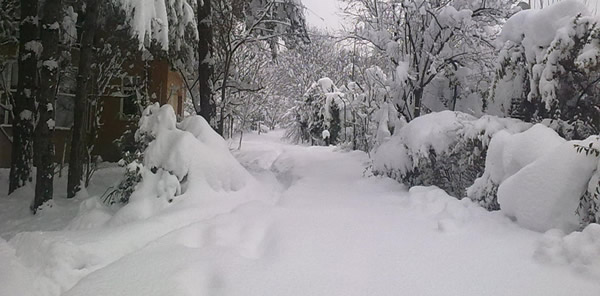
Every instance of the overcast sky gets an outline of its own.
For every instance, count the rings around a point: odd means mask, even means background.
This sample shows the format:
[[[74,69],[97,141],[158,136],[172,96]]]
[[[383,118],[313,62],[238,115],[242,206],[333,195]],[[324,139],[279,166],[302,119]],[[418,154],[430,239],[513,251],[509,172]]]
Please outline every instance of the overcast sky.
[[[309,25],[324,29],[336,30],[341,28],[340,24],[339,7],[338,0],[301,0],[303,4],[307,7],[306,14],[306,18]]]

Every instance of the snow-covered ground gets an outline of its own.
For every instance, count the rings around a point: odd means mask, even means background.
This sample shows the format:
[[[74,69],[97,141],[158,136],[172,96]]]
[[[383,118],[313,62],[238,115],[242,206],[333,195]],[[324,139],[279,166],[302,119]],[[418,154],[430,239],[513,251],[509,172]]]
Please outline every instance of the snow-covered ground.
[[[466,199],[460,201],[435,188],[415,187],[409,190],[392,179],[365,176],[369,159],[363,152],[341,152],[332,147],[309,147],[288,145],[280,141],[281,131],[261,135],[246,135],[242,150],[234,153],[236,157],[256,179],[239,191],[223,192],[191,199],[181,198],[147,219],[115,225],[96,223],[110,218],[115,209],[103,209],[94,199],[67,201],[57,198],[56,206],[33,218],[27,215],[28,200],[0,197],[0,295],[144,295],[508,295],[600,295],[600,236],[600,230],[595,226],[567,237],[555,231],[544,234],[523,229],[498,212],[491,214]],[[98,187],[90,188],[90,194],[101,194],[100,186],[119,177],[115,167],[98,171]],[[77,216],[80,202],[87,219]],[[6,184],[4,170],[0,175],[0,182]]]

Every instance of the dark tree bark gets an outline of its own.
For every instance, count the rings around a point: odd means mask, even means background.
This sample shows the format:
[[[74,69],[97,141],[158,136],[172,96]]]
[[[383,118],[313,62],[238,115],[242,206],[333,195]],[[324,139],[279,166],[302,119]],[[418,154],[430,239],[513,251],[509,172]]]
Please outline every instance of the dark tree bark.
[[[198,47],[199,69],[199,82],[198,80],[200,99],[200,115],[205,118],[208,123],[214,128],[214,124],[216,112],[216,105],[213,99],[213,90],[212,79],[214,71],[213,58],[214,49],[213,48],[213,31],[211,17],[212,12],[210,0],[204,0],[203,5],[199,5],[197,10],[199,39]]]
[[[60,22],[62,19],[62,0],[45,0],[43,7],[43,15],[41,27],[41,41],[43,49],[41,57],[41,62],[38,103],[38,121],[35,132],[34,150],[37,170],[36,177],[35,197],[31,209],[34,214],[44,202],[52,199],[53,193],[54,161],[54,145],[53,141],[54,121],[54,106],[58,83],[58,64],[60,56],[59,45],[60,39],[59,34]]]
[[[75,95],[74,118],[74,124],[72,132],[72,138],[69,165],[67,193],[67,198],[73,198],[81,188],[81,183],[83,179],[83,172],[84,162],[87,161],[87,137],[89,117],[89,111],[90,103],[88,95],[88,84],[89,80],[92,75],[93,47],[94,39],[97,27],[99,8],[101,0],[87,0],[87,11],[82,29],[83,33],[81,44],[79,64],[77,79],[77,87]]]
[[[421,115],[421,111],[423,92],[423,87],[419,87],[414,90],[414,110],[413,119],[418,117]]]
[[[18,66],[19,68],[17,92],[13,109],[14,118],[13,125],[13,134],[11,167],[9,179],[9,194],[31,181],[31,176],[33,152],[33,142],[34,122],[35,101],[37,77],[37,67],[38,53],[41,48],[37,38],[39,29],[37,16],[38,6],[38,0],[21,0],[21,21],[20,25]]]

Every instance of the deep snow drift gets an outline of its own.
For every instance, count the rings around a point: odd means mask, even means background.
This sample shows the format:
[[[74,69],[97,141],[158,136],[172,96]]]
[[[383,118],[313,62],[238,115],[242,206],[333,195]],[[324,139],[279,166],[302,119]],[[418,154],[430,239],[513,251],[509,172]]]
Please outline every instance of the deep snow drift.
[[[246,136],[243,150],[234,154],[252,175],[246,185],[236,191],[218,190],[189,190],[164,208],[141,220],[125,221],[119,225],[101,224],[89,229],[0,234],[6,241],[0,242],[0,295],[374,295],[600,295],[600,243],[597,225],[593,224],[582,233],[576,232],[567,236],[557,231],[544,234],[524,229],[499,213],[489,213],[467,199],[460,201],[435,188],[415,187],[410,190],[388,178],[364,178],[367,155],[360,152],[340,152],[331,147],[301,147],[279,143],[280,133]],[[191,192],[202,192],[203,196],[193,196]],[[106,215],[114,215],[112,209],[106,209]]]

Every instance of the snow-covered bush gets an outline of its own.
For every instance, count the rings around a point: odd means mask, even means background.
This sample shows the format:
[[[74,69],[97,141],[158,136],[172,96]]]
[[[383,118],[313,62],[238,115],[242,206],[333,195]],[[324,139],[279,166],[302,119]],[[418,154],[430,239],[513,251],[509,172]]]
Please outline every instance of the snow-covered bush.
[[[173,109],[170,105],[159,106],[157,102],[144,110],[135,137],[138,143],[142,143],[145,148],[131,163],[127,164],[127,171],[124,179],[119,187],[123,192],[114,196],[119,198],[112,201],[147,203],[155,204],[146,200],[151,197],[163,201],[158,203],[169,203],[177,196],[185,193],[190,189],[205,191],[237,190],[243,187],[250,176],[233,157],[230,153],[226,143],[208,124],[201,116],[189,116],[178,124]]]
[[[526,10],[513,15],[504,26],[500,40],[503,44],[499,57],[494,87],[489,100],[493,111],[530,121],[539,122],[545,119],[559,120],[560,124],[552,124],[566,139],[583,139],[591,135],[598,134],[600,123],[600,83],[600,29],[596,18],[589,15],[583,2],[572,0],[560,1],[541,10]]]
[[[515,134],[511,134],[506,131],[500,131],[491,139],[487,153],[485,164],[485,170],[482,176],[477,179],[467,190],[467,196],[489,210],[499,210],[500,207],[497,201],[497,191],[500,184],[509,177],[513,175],[521,169],[546,153],[565,142],[555,131],[540,124],[537,124],[524,132]]]
[[[302,101],[288,112],[289,116],[293,116],[292,123],[287,127],[286,137],[297,143],[306,141],[312,144],[323,144],[322,137],[323,131],[327,130],[330,134],[330,144],[337,144],[341,137],[341,135],[344,130],[342,124],[342,116],[341,111],[344,107],[345,94],[338,89],[330,78],[325,77],[312,84],[303,97]],[[349,110],[346,114],[350,114]]]
[[[417,118],[407,124],[394,134],[388,142],[382,144],[374,153],[373,170],[376,175],[385,175],[411,186],[420,185],[436,185],[458,198],[466,196],[466,188],[470,186],[474,180],[483,174],[489,142],[493,135],[503,130],[509,133],[516,133],[525,130],[530,125],[513,119],[505,119],[492,116],[484,116],[478,119],[470,115],[459,112],[445,111],[437,113],[432,113]]]
[[[598,165],[600,154],[598,136],[593,136],[584,141],[567,141],[550,128],[539,123],[524,132],[513,134],[501,130],[491,139],[485,163],[485,172],[467,190],[467,196],[489,210],[500,210],[508,216],[513,218],[520,224],[528,228],[539,231],[545,231],[552,228],[559,228],[565,231],[572,231],[598,221],[600,205],[598,198],[600,191],[598,184],[599,176]]]
[[[124,167],[125,169],[124,177],[114,190],[110,191],[104,199],[104,202],[110,204],[120,203],[127,204],[136,186],[142,179],[144,156],[144,152],[150,142],[154,140],[155,136],[148,131],[142,128],[144,125],[143,121],[147,121],[153,112],[157,111],[158,105],[154,104],[146,108],[143,112],[139,122],[140,128],[131,136],[131,130],[128,130],[116,141],[118,146],[122,149],[123,158],[119,162],[119,166]]]
[[[588,184],[587,190],[581,198],[577,212],[581,220],[581,225],[584,226],[593,223],[600,223],[600,161],[598,161],[598,165]],[[593,146],[593,142],[587,145],[589,146],[580,145],[576,145],[576,149],[578,153],[583,153],[587,156],[594,156],[600,160],[600,149]],[[599,142],[598,137],[595,142]]]
[[[553,149],[502,182],[498,188],[498,202],[502,211],[507,215],[516,219],[519,224],[528,228],[538,231],[546,231],[552,228],[557,228],[567,231],[572,231],[580,228],[580,221],[576,213],[581,198],[586,192],[589,181],[597,166],[597,161],[594,157],[579,153],[574,148],[574,144],[585,144],[592,143],[592,138],[583,142],[573,141],[564,143]]]

